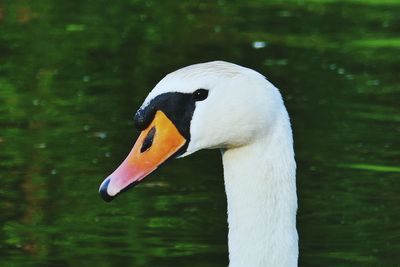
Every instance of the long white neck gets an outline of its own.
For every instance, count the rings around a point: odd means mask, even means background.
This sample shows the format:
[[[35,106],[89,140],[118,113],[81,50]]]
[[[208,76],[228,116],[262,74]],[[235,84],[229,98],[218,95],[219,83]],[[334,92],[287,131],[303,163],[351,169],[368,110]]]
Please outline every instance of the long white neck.
[[[249,145],[224,151],[223,156],[225,187],[227,196],[229,233],[228,235],[230,267],[292,267],[297,266],[298,256],[298,237],[296,227],[296,221],[297,201],[295,176],[296,168],[294,157],[292,135],[289,121],[285,110],[282,120],[278,120],[269,134]]]

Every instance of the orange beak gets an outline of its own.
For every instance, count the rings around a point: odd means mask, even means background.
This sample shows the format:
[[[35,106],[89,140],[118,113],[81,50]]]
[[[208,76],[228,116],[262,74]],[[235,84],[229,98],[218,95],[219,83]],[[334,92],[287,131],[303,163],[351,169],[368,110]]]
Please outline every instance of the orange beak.
[[[161,111],[157,111],[152,123],[144,130],[141,133],[130,153],[118,168],[109,176],[102,183],[99,190],[102,197],[106,201],[110,201],[119,193],[138,183],[157,168],[161,164],[177,152],[181,147],[185,145],[186,140],[167,116]]]

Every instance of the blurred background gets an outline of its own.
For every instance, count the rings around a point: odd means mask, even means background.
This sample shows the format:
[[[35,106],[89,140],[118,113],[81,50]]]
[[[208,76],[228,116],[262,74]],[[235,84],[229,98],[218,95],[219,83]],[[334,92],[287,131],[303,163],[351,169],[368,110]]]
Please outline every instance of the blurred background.
[[[147,94],[164,75],[185,65],[219,59],[229,61],[252,68],[262,73],[281,90],[292,120],[298,169],[297,179],[299,200],[298,227],[300,238],[300,266],[400,266],[400,108],[400,0],[223,1],[154,1],[120,0],[108,1],[0,0],[0,266],[224,266],[228,265],[227,242],[226,204],[220,155],[218,151],[204,151],[162,167],[143,183],[110,203],[103,203],[98,194],[98,186],[126,156],[138,135],[133,126],[133,115]]]

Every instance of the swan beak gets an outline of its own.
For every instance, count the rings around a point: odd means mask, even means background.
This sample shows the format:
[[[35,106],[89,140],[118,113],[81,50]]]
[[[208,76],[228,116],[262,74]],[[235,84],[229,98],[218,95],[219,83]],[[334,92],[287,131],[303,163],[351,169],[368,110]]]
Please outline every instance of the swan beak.
[[[153,171],[161,164],[176,153],[181,147],[185,145],[186,140],[167,116],[161,111],[157,111],[153,120],[146,129],[142,131],[130,153],[118,168],[109,176],[104,180],[100,187],[99,191],[103,200],[109,202],[118,194],[137,184]]]

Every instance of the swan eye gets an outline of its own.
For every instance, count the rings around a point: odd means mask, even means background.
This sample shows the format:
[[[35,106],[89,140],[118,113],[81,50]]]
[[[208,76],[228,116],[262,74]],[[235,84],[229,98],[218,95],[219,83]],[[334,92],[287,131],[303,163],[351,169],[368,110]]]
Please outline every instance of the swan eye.
[[[196,101],[201,101],[205,100],[208,96],[208,90],[204,89],[197,89],[193,94],[193,99]]]

